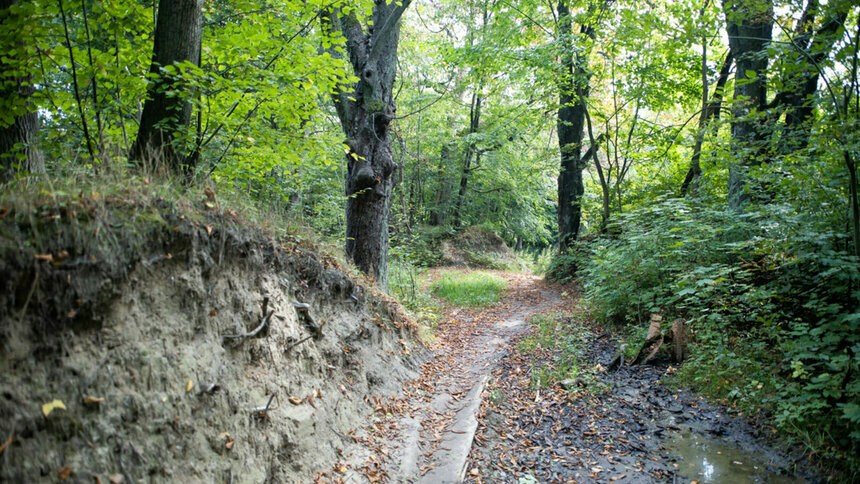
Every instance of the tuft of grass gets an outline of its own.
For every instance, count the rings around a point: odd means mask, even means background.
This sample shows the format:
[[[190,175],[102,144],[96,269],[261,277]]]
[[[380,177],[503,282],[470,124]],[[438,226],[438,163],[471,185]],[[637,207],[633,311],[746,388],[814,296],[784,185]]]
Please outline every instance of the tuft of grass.
[[[446,300],[456,305],[465,306],[485,306],[498,301],[502,292],[507,286],[506,281],[495,275],[484,272],[469,272],[464,274],[456,273],[444,273],[440,279],[434,282],[431,287],[431,292],[436,296]]]
[[[590,333],[583,322],[575,317],[558,314],[540,314],[533,317],[528,323],[534,328],[532,332],[520,341],[517,348],[519,352],[530,356],[531,382],[533,388],[548,388],[556,383],[569,379],[577,380],[583,391],[591,393],[600,393],[606,389],[596,381],[596,368],[589,366],[585,351],[591,340]]]

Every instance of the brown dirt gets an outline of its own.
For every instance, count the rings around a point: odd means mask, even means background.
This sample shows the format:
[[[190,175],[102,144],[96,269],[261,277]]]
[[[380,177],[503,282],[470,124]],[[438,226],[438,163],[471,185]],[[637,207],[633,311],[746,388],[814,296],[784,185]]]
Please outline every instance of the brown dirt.
[[[416,347],[408,322],[397,318],[398,307],[345,275],[333,260],[240,228],[227,217],[210,214],[183,214],[167,204],[152,209],[158,218],[136,219],[135,231],[121,231],[119,208],[103,205],[84,222],[67,210],[38,226],[10,213],[0,227],[0,264],[5,272],[0,305],[0,439],[0,482],[111,482],[306,482],[320,469],[328,469],[353,442],[347,435],[371,415],[376,397],[396,393],[403,382],[414,377]],[[317,328],[296,312],[295,301],[308,303]],[[228,338],[257,328],[266,315],[268,324],[252,338]],[[45,416],[41,406],[56,399],[66,406]],[[53,254],[53,261],[35,255]]]
[[[488,308],[466,309],[448,306],[438,328],[436,343],[431,346],[432,355],[421,367],[419,377],[406,385],[402,395],[380,403],[374,423],[361,432],[359,438],[365,447],[364,452],[357,452],[351,457],[352,467],[361,471],[340,477],[332,473],[319,476],[323,480],[354,482],[369,481],[444,483],[457,481],[464,469],[453,464],[461,461],[464,466],[474,429],[467,429],[470,418],[474,421],[477,405],[470,415],[469,400],[475,393],[479,400],[484,394],[482,386],[503,354],[506,343],[527,328],[525,321],[536,313],[563,310],[565,303],[559,296],[561,290],[529,274],[495,272],[508,281],[509,286],[500,303]],[[468,442],[461,455],[457,455],[460,436],[468,436]],[[440,272],[434,269],[431,279]]]

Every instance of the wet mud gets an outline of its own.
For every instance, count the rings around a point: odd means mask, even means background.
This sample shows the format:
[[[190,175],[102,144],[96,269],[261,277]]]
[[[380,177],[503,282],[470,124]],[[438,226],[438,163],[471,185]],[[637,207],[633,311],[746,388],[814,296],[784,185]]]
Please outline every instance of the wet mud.
[[[768,439],[767,429],[755,427],[723,407],[711,404],[686,390],[674,389],[662,382],[675,370],[667,361],[606,371],[617,349],[609,334],[594,328],[581,337],[588,339],[582,366],[590,369],[590,377],[567,382],[568,390],[557,384],[549,389],[535,389],[531,376],[535,362],[516,350],[516,342],[512,343],[509,355],[501,361],[488,387],[468,465],[467,482],[514,482],[521,484],[536,482],[658,482],[687,483],[691,482],[776,483],[824,482],[808,463],[797,455],[791,455]]]

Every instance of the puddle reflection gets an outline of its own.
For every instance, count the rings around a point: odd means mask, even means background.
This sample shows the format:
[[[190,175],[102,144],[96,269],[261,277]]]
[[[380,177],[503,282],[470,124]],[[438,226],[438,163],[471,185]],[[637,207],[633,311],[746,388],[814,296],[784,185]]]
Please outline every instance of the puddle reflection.
[[[725,441],[713,439],[701,434],[687,430],[671,434],[665,444],[666,449],[676,458],[678,475],[700,483],[731,483],[735,484],[760,483],[791,484],[806,482],[801,479],[779,474],[770,470],[768,464],[759,457],[748,453],[737,446]]]

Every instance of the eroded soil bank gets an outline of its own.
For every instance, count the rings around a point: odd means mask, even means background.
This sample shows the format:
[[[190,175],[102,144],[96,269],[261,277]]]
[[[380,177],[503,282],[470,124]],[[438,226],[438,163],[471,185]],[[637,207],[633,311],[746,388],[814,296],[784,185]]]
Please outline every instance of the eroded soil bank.
[[[48,207],[32,216],[4,213],[0,235],[3,275],[0,314],[0,482],[308,482],[319,469],[328,469],[353,442],[346,434],[367,422],[377,396],[396,393],[403,382],[416,376],[415,347],[408,322],[398,316],[398,306],[347,276],[335,261],[241,228],[227,216],[210,213],[184,215],[165,203],[154,207],[114,207],[80,201],[72,209]]]

